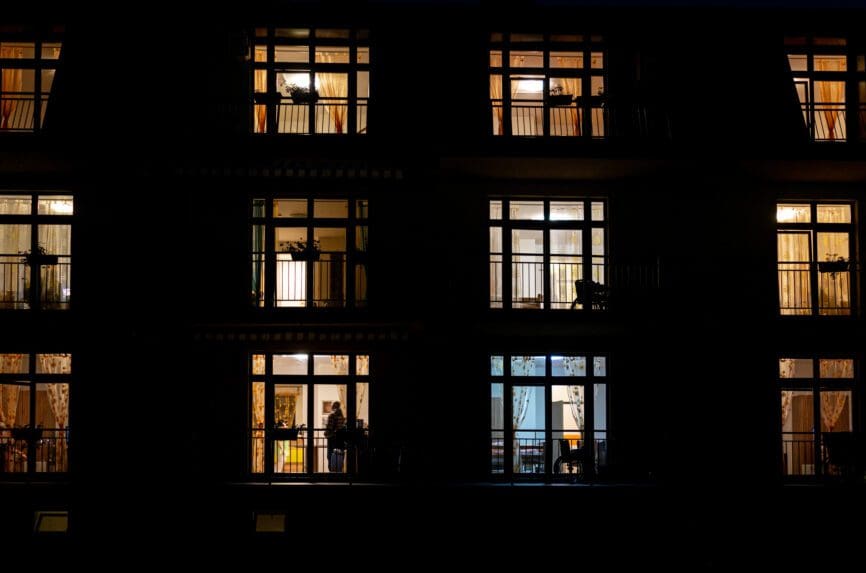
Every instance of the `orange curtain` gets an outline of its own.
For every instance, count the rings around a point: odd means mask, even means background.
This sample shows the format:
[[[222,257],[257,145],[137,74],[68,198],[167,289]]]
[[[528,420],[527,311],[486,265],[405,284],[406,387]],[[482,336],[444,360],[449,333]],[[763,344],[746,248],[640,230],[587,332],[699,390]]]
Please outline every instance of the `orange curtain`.
[[[255,105],[255,118],[257,126],[256,133],[265,133],[266,129],[267,105]],[[254,73],[255,93],[265,93],[267,90],[267,71],[255,68]],[[257,48],[254,51],[256,62],[265,62],[267,55],[266,50]]]
[[[825,81],[821,80],[815,82],[815,95],[816,103],[826,104],[819,112],[823,114],[827,127],[827,139],[836,140],[836,133],[837,123],[844,122],[845,81]],[[847,68],[847,63],[844,57],[823,57],[814,59],[815,72],[845,72]],[[841,139],[844,139],[844,126],[839,124]]]
[[[347,74],[339,73],[318,73],[322,95],[328,98],[347,98],[348,94],[348,78]],[[327,108],[333,120],[335,132],[339,134],[343,133],[347,108],[345,101],[327,102]],[[334,60],[333,54],[325,54],[325,60],[330,63]]]
[[[0,69],[0,95],[8,94],[11,92],[20,92],[23,88],[23,69]],[[4,98],[0,107],[0,129],[8,129],[9,120],[12,115],[16,100]],[[4,47],[0,49],[0,59],[14,59],[23,57],[23,53],[20,48],[12,47]]]

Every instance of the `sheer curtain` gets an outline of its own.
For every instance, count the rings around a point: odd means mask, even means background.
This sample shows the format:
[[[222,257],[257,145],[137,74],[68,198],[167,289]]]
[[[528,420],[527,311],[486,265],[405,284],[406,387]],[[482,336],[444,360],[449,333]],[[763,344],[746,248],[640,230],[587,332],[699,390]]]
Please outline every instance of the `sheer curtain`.
[[[17,420],[18,399],[21,386],[14,384],[0,384],[0,420],[4,425],[5,428],[14,428]],[[23,354],[4,354],[0,356],[0,373],[5,374],[23,373],[27,356]]]
[[[816,113],[822,114],[827,130],[825,139],[833,140],[837,139],[845,140],[844,114],[845,92],[845,81],[814,81],[814,96],[817,109]],[[843,55],[838,57],[814,57],[815,72],[846,72],[848,63]]]
[[[340,98],[344,101],[330,101],[326,102],[326,108],[331,117],[334,133],[342,134],[344,129],[346,115],[348,106],[345,100],[348,96],[348,75],[344,73],[317,73],[322,96],[326,98]],[[335,57],[331,54],[325,54],[325,62],[332,63]]]
[[[267,106],[257,104],[255,107],[255,133],[265,133],[266,129]],[[267,71],[262,69],[256,69],[254,72],[254,89],[255,93],[267,93]],[[256,48],[254,52],[254,58],[256,62],[265,62],[267,58],[267,54],[266,49]]]
[[[45,385],[48,391],[49,404],[56,423],[57,428],[64,429],[67,427],[69,406],[69,385],[66,383],[50,383]],[[70,355],[66,354],[37,354],[39,370],[43,373],[50,374],[68,374],[71,372],[70,363]]]

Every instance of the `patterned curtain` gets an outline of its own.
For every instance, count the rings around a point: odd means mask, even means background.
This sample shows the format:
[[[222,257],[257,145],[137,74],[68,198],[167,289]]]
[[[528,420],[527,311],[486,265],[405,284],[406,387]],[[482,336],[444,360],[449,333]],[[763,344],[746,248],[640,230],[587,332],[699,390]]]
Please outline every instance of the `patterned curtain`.
[[[781,421],[783,432],[791,411],[791,405],[793,393],[792,391],[781,391]]]
[[[8,384],[0,384],[0,421],[8,428],[14,427],[17,419],[18,400],[20,389],[20,385]],[[2,354],[0,357],[0,373],[10,374],[19,373],[23,373],[26,369],[26,363],[27,355],[21,354]]]
[[[845,408],[848,396],[848,391],[822,391],[820,404],[822,420],[826,426],[826,431],[833,432]]]
[[[571,412],[578,425],[579,430],[583,433],[584,427],[584,394],[582,385],[568,385],[568,392]],[[580,376],[585,376],[586,366],[585,358],[573,356],[568,357],[563,357],[563,367],[567,376],[571,377]]]
[[[318,73],[317,76],[320,81],[320,87],[323,96],[329,98],[340,98],[344,99],[348,97],[348,76],[344,73]],[[339,134],[343,133],[344,126],[347,109],[346,101],[329,101],[327,104],[327,109],[333,121],[335,133]],[[330,63],[335,61],[333,54],[325,53],[325,62]]]
[[[69,407],[69,385],[65,383],[51,383],[46,385],[48,392],[49,404],[57,427],[63,429],[67,428]],[[67,374],[71,373],[70,354],[37,354],[39,372],[50,374]]]
[[[253,433],[252,442],[253,446],[252,459],[252,469],[253,473],[260,473],[264,472],[264,415],[265,389],[265,384],[261,382],[255,382],[253,386],[252,398],[253,402],[252,408],[253,420]],[[264,357],[260,355],[262,370],[264,367]],[[256,358],[253,359],[255,365]]]

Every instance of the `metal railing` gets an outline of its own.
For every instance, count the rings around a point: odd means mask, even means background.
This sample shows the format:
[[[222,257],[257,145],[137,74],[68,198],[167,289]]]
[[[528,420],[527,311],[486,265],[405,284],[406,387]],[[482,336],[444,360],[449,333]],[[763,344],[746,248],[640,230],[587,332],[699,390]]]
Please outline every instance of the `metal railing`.
[[[512,432],[512,457],[511,474],[545,475],[546,471],[545,458],[546,448],[550,448],[552,465],[563,454],[560,443],[560,438],[553,438],[548,445],[544,431],[518,431]],[[505,473],[505,462],[504,443],[506,432],[502,430],[493,430],[491,434],[491,473],[500,475]],[[608,441],[605,431],[596,431],[596,436],[593,440],[592,461],[596,475],[600,466],[605,466],[608,462]],[[589,461],[588,457],[577,467],[577,461],[569,467],[565,462],[559,467],[550,467],[550,474],[555,475],[557,471],[562,474],[571,474],[576,475],[585,474],[589,468],[585,467],[585,461]],[[585,439],[568,438],[570,450],[574,451],[584,447]],[[553,432],[561,435],[562,430]]]
[[[812,141],[847,141],[846,110],[845,103],[805,103],[800,105],[809,131]]]
[[[291,101],[282,101],[274,105],[276,114],[276,133],[287,134],[343,134],[349,132],[349,125],[348,116],[351,107],[355,110],[355,133],[367,133],[367,101],[358,101],[352,107],[348,100],[341,99],[330,101],[320,101],[316,103],[295,103]]]
[[[816,474],[817,460],[815,453],[815,445],[814,436],[810,433],[797,433],[783,432],[782,437],[782,473],[786,476],[811,476]]]
[[[69,435],[68,429],[20,428],[13,428],[0,430],[0,474],[19,474],[31,472],[40,473],[59,473],[68,472]]]
[[[0,94],[0,130],[7,131],[35,131],[34,120],[36,94],[6,94]]]
[[[852,309],[852,270],[826,270],[825,263],[795,262],[778,263],[778,281],[780,314],[785,315],[851,315]]]
[[[20,255],[10,256],[0,256],[0,308],[8,308],[22,309],[31,308],[31,280],[34,275],[31,265],[22,261]],[[67,256],[60,256],[57,263],[51,264],[39,264],[39,279],[38,292],[39,303],[42,308],[59,309],[68,308],[71,296],[71,259]]]
[[[276,262],[276,307],[306,307],[308,299],[315,307],[343,307],[346,303],[346,274],[347,264],[344,259],[323,259],[314,261],[296,260],[288,260],[279,257]],[[329,255],[324,253],[320,256],[346,256],[339,253]],[[312,285],[310,286],[308,273],[312,273]]]
[[[340,431],[335,438],[325,437],[325,429],[318,428],[311,431],[305,428],[291,429],[274,429],[267,436],[264,429],[252,429],[249,435],[251,450],[251,472],[255,474],[289,475],[304,474],[339,474],[356,475],[363,474],[369,468],[372,454],[368,430]],[[267,447],[271,447],[272,467],[266,468],[265,453]]]
[[[608,310],[610,306],[610,294],[628,289],[646,290],[659,288],[658,265],[614,265],[603,262],[594,262],[589,265],[590,276],[585,276],[585,265],[580,256],[550,255],[551,261],[544,262],[541,255],[516,254],[511,256],[517,259],[510,263],[502,261],[502,254],[494,253],[489,261],[490,277],[490,308],[503,308],[506,282],[505,272],[510,272],[511,308],[520,309],[573,309]],[[545,296],[546,278],[549,282],[549,294]]]

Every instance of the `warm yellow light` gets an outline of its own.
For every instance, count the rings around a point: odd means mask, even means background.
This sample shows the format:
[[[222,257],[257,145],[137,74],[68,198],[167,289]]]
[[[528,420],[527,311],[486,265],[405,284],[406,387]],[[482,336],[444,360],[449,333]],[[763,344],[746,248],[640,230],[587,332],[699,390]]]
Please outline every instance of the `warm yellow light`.
[[[810,213],[808,205],[777,205],[777,210],[776,214],[777,222],[782,223],[800,222],[801,223],[810,221]]]

